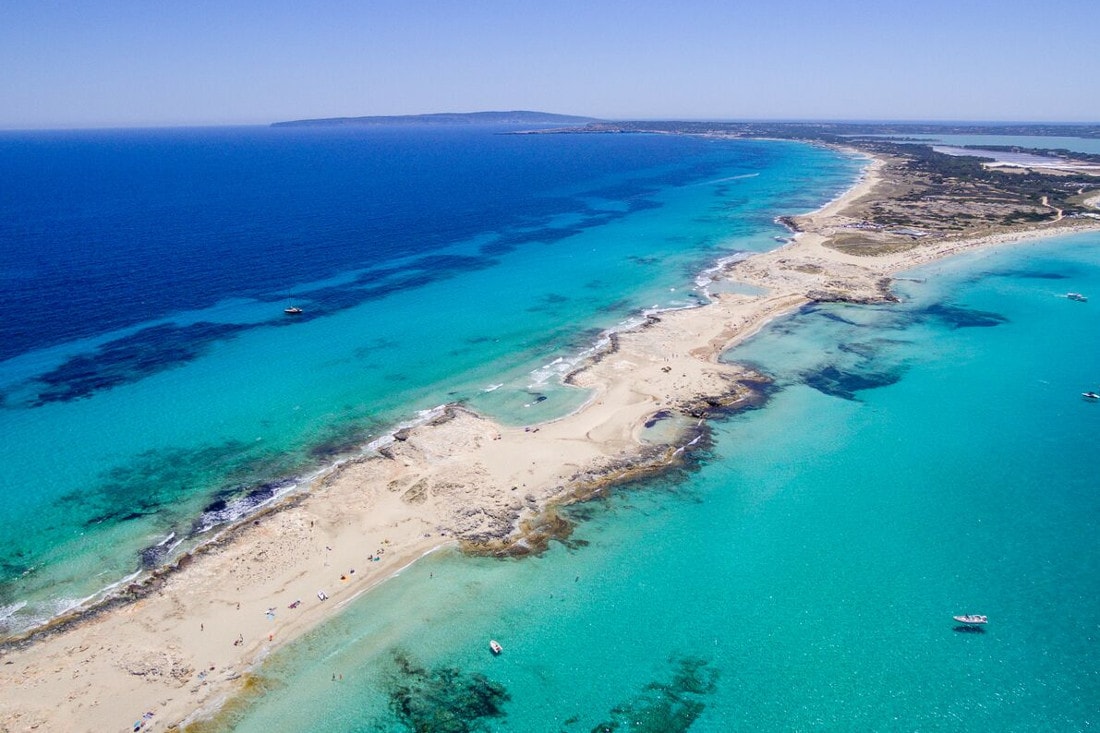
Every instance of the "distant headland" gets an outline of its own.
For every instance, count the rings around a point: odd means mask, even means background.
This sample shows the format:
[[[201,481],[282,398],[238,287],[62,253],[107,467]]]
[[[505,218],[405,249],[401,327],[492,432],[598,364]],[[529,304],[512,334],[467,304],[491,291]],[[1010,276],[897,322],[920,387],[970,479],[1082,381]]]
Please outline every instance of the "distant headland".
[[[408,115],[319,118],[277,122],[272,124],[273,127],[303,126],[382,126],[399,125],[422,126],[498,125],[579,125],[600,122],[595,118],[519,110],[521,111],[487,111],[467,113],[440,113]]]

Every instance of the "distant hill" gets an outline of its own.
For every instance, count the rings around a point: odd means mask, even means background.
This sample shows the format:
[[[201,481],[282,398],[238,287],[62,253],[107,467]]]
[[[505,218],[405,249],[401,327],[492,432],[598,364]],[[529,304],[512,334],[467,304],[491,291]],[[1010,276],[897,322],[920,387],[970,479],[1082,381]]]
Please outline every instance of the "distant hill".
[[[291,126],[339,126],[382,125],[539,125],[547,124],[552,125],[586,124],[600,121],[594,118],[555,114],[533,111],[486,111],[467,113],[441,113],[412,115],[345,117],[310,119],[276,122],[272,127]]]

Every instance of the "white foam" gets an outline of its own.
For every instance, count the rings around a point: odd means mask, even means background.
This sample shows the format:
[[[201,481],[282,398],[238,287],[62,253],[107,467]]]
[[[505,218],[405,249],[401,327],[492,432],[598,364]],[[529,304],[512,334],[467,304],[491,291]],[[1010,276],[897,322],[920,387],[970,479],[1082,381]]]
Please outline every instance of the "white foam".
[[[421,426],[442,415],[448,407],[446,403],[435,407],[417,412],[415,419],[398,424],[391,431],[368,443],[364,447],[363,452],[374,452],[395,442],[395,434],[401,430]],[[336,468],[345,461],[338,461],[330,466],[328,470]]]
[[[731,265],[749,258],[755,253],[744,251],[740,251],[728,256],[721,258],[713,265],[705,269],[696,276],[694,282],[696,287],[709,297],[711,294],[709,290],[710,285],[720,279],[726,269]]]
[[[231,524],[258,511],[290,493],[299,489],[305,483],[301,477],[296,477],[279,483],[272,487],[271,495],[261,499],[252,494],[243,496],[226,503],[224,508],[214,511],[206,511],[198,518],[197,523],[193,531],[194,535],[203,534],[213,529]],[[171,552],[165,552],[165,558],[169,557]],[[177,543],[170,549],[174,549],[181,543]]]
[[[7,620],[27,605],[26,601],[18,601],[7,605],[0,605],[0,628],[4,627]]]

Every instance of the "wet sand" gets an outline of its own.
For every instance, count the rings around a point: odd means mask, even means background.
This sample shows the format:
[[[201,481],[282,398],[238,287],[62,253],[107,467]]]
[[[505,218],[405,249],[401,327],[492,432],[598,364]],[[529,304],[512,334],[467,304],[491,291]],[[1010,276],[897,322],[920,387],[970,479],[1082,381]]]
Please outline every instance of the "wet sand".
[[[714,409],[734,409],[755,399],[757,374],[717,361],[720,354],[770,321],[812,301],[878,302],[889,299],[890,274],[970,249],[1100,227],[1100,221],[1086,219],[1035,226],[993,236],[922,241],[911,250],[873,257],[843,254],[824,245],[832,234],[852,224],[843,212],[854,201],[875,191],[882,165],[874,160],[855,187],[817,212],[797,218],[800,232],[789,245],[730,265],[713,275],[761,287],[764,295],[716,294],[709,306],[657,314],[636,330],[622,334],[569,379],[592,394],[583,407],[559,420],[525,427],[505,427],[459,407],[443,407],[424,424],[397,432],[392,441],[319,477],[308,492],[242,524],[208,547],[133,592],[136,600],[120,601],[56,630],[0,650],[0,730],[124,731],[145,719],[143,730],[167,730],[208,715],[241,689],[243,677],[273,649],[332,616],[341,606],[430,551],[452,544],[469,551],[523,553],[560,529],[553,520],[554,505],[586,497],[614,482],[675,463],[691,433],[656,447],[640,439],[646,421],[659,411],[701,418]]]

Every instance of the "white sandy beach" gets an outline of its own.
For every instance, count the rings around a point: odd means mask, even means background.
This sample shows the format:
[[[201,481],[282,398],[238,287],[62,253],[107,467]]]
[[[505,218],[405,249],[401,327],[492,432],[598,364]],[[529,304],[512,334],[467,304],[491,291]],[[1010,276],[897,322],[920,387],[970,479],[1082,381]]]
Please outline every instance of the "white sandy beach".
[[[573,375],[573,383],[591,390],[591,399],[575,413],[534,427],[505,427],[460,408],[446,408],[426,424],[400,432],[392,443],[317,478],[310,491],[228,533],[225,540],[189,559],[139,600],[99,612],[56,632],[0,652],[0,731],[127,731],[148,712],[142,730],[169,730],[209,714],[240,689],[249,672],[271,650],[332,616],[342,605],[427,553],[451,542],[491,549],[517,541],[548,505],[584,496],[629,471],[650,469],[672,459],[675,445],[653,449],[638,439],[644,422],[660,409],[678,409],[707,397],[733,404],[752,395],[741,381],[754,375],[717,361],[720,354],[767,323],[813,300],[881,301],[893,273],[967,250],[1084,229],[1100,229],[1100,221],[1081,219],[985,237],[923,241],[914,249],[878,257],[850,256],[824,246],[832,233],[849,222],[842,212],[878,184],[881,161],[872,161],[858,185],[820,210],[797,219],[803,231],[788,245],[728,266],[719,275],[764,288],[765,295],[718,294],[707,306],[658,314],[642,327],[616,337],[615,346]]]

